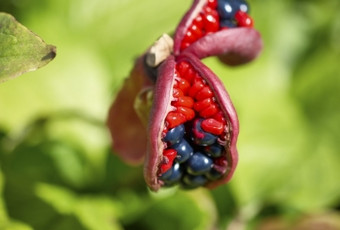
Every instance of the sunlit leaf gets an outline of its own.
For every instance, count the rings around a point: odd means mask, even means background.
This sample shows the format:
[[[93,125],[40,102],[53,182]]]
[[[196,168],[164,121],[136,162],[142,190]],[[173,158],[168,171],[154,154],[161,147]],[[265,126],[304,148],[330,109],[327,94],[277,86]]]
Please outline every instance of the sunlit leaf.
[[[39,37],[30,31],[25,27],[16,21],[15,18],[8,14],[0,12],[0,83],[10,79],[10,78],[14,78],[26,72],[33,71],[47,64],[56,56],[56,49],[53,45],[48,45]]]

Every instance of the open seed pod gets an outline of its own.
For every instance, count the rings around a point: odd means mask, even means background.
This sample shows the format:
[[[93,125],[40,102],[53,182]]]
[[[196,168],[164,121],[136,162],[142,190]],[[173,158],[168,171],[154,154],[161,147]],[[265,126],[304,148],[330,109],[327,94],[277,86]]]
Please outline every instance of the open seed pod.
[[[235,169],[238,160],[236,146],[236,142],[239,129],[237,115],[227,92],[219,78],[194,55],[184,54],[177,57],[171,56],[161,65],[154,91],[155,95],[150,117],[148,136],[148,152],[145,162],[145,178],[147,183],[152,190],[156,191],[162,186],[172,186],[178,184],[184,188],[195,188],[201,186],[212,188],[220,184],[225,183],[230,179]]]
[[[180,23],[175,33],[174,41],[169,36],[164,35],[136,61],[134,68],[111,106],[107,123],[113,139],[113,150],[126,162],[132,164],[138,164],[144,159],[144,176],[147,184],[151,190],[156,191],[163,187],[168,187],[178,185],[185,189],[193,189],[201,186],[213,188],[230,180],[234,172],[238,159],[236,144],[239,128],[237,115],[224,85],[214,73],[199,60],[205,57],[216,55],[225,63],[229,65],[238,65],[248,62],[256,57],[262,48],[262,42],[259,33],[252,28],[252,20],[247,13],[250,7],[242,0],[194,0],[193,5]]]
[[[218,56],[223,63],[230,65],[236,65],[243,64],[252,60],[258,55],[262,48],[262,41],[259,33],[253,28],[253,21],[249,14],[249,5],[243,0],[195,0],[192,5],[179,24],[176,30],[174,38],[174,54],[177,55],[181,53],[189,53],[193,54],[200,59],[210,56]]]

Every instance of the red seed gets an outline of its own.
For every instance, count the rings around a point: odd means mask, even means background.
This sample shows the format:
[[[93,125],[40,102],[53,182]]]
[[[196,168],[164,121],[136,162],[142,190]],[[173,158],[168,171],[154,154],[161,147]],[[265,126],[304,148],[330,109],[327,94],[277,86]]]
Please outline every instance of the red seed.
[[[182,78],[180,78],[177,83],[178,83],[177,87],[182,90],[184,94],[188,94],[187,93],[190,88],[190,84],[186,79]]]
[[[213,118],[218,121],[223,123],[225,126],[226,122],[226,121],[222,111],[220,111],[214,115]]]
[[[207,6],[208,6],[213,9],[216,9],[218,4],[218,1],[216,0],[208,0]]]
[[[189,96],[194,98],[196,95],[204,86],[205,85],[201,78],[199,77],[200,78],[195,78],[192,86],[189,90],[188,94]]]
[[[175,149],[165,149],[163,152],[163,156],[167,157],[169,161],[172,161],[176,158],[177,152]]]
[[[193,22],[193,24],[197,26],[197,27],[202,29],[204,25],[203,20],[203,15],[202,13],[196,17]]]
[[[218,18],[219,17],[218,14],[217,10],[207,5],[204,7],[203,8],[203,15],[211,14],[214,18]]]
[[[205,99],[201,101],[196,102],[194,105],[194,107],[195,111],[199,112],[211,105],[213,102],[212,98],[208,98],[206,99]]]
[[[196,41],[197,40],[195,36],[192,32],[191,30],[188,30],[185,35],[183,39],[182,43],[188,43],[190,44]]]
[[[177,71],[178,71],[180,77],[184,77],[186,73],[190,67],[190,64],[187,62],[183,61],[179,63],[176,66]]]
[[[203,100],[207,98],[209,98],[213,96],[213,92],[211,90],[209,86],[207,86],[203,87],[195,96],[195,99],[199,101]]]
[[[173,149],[167,149],[163,151],[163,155],[165,159],[164,160],[165,162],[161,164],[161,168],[160,166],[161,172],[162,174],[169,170],[172,166],[173,162],[176,157],[177,153],[177,151]]]
[[[183,77],[185,79],[186,79],[191,85],[195,77],[196,73],[192,68],[191,66],[190,66],[186,73]]]
[[[201,124],[202,129],[207,132],[211,133],[215,135],[219,135],[223,133],[224,129],[224,125],[223,123],[216,120],[212,118],[208,118],[208,119],[203,120]]]
[[[190,97],[186,96],[181,96],[180,98],[179,96],[177,101],[173,101],[172,104],[172,105],[177,107],[179,106],[183,106],[188,108],[192,108],[194,104],[194,100]]]
[[[202,37],[202,32],[201,28],[199,28],[196,24],[192,24],[190,28],[189,29],[192,33],[195,38],[195,41]]]
[[[188,121],[192,120],[195,116],[195,114],[194,110],[186,107],[179,107],[177,108],[177,112],[178,112],[184,115],[185,116],[187,121]]]
[[[180,49],[183,50],[190,46],[190,43],[186,42],[182,42],[181,45]]]
[[[184,94],[182,90],[178,88],[173,88],[173,97],[177,98],[183,96],[184,96]]]
[[[237,22],[238,26],[243,27],[253,27],[253,20],[247,13],[240,10],[236,12],[235,17],[235,18]]]
[[[177,69],[176,67],[175,72],[175,76],[180,77],[180,74],[178,70]]]
[[[204,22],[204,28],[207,33],[211,32],[215,32],[218,31],[219,27],[219,20],[217,11],[213,10],[213,12],[206,13],[203,18]]]
[[[169,129],[173,128],[179,125],[184,123],[186,121],[186,117],[182,114],[178,112],[169,112],[166,117],[165,119],[167,123]]]
[[[211,104],[211,105],[200,112],[199,115],[204,118],[206,118],[211,117],[217,113],[219,109],[218,109],[217,105],[213,104]]]

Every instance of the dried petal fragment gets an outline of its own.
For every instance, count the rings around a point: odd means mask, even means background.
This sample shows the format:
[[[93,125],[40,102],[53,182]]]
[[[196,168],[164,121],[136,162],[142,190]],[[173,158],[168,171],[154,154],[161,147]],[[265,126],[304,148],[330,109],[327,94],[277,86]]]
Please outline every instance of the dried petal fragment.
[[[134,108],[136,98],[140,92],[147,88],[151,87],[153,84],[145,70],[144,65],[144,55],[135,61],[135,65],[129,77],[124,81],[123,86],[117,95],[109,111],[109,114],[107,122],[113,141],[113,145],[112,146],[115,153],[128,163],[134,165],[142,163],[146,152],[146,126],[142,123],[147,123],[147,121],[142,122],[139,117]]]

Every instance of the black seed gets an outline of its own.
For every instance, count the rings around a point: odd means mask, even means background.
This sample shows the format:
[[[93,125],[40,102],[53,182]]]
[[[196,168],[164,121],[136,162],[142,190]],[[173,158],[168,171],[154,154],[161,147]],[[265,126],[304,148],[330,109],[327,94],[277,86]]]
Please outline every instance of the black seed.
[[[172,172],[170,176],[166,179],[164,179],[165,184],[166,186],[170,186],[175,184],[180,181],[181,178],[183,173],[183,169],[181,168],[179,163],[177,162],[176,161],[170,170],[172,171]]]
[[[186,174],[183,178],[181,182],[181,187],[187,189],[191,189],[196,188],[203,185],[208,181],[206,177],[202,175],[198,176],[194,176],[192,175]]]
[[[193,175],[201,175],[208,172],[212,168],[213,164],[213,163],[212,159],[207,156],[206,155],[199,152],[197,152],[191,157],[189,159],[187,163],[187,172]]]
[[[189,159],[193,154],[193,149],[189,143],[184,139],[182,139],[180,143],[174,145],[171,147],[177,151],[177,156],[176,158],[179,163],[182,163]]]

